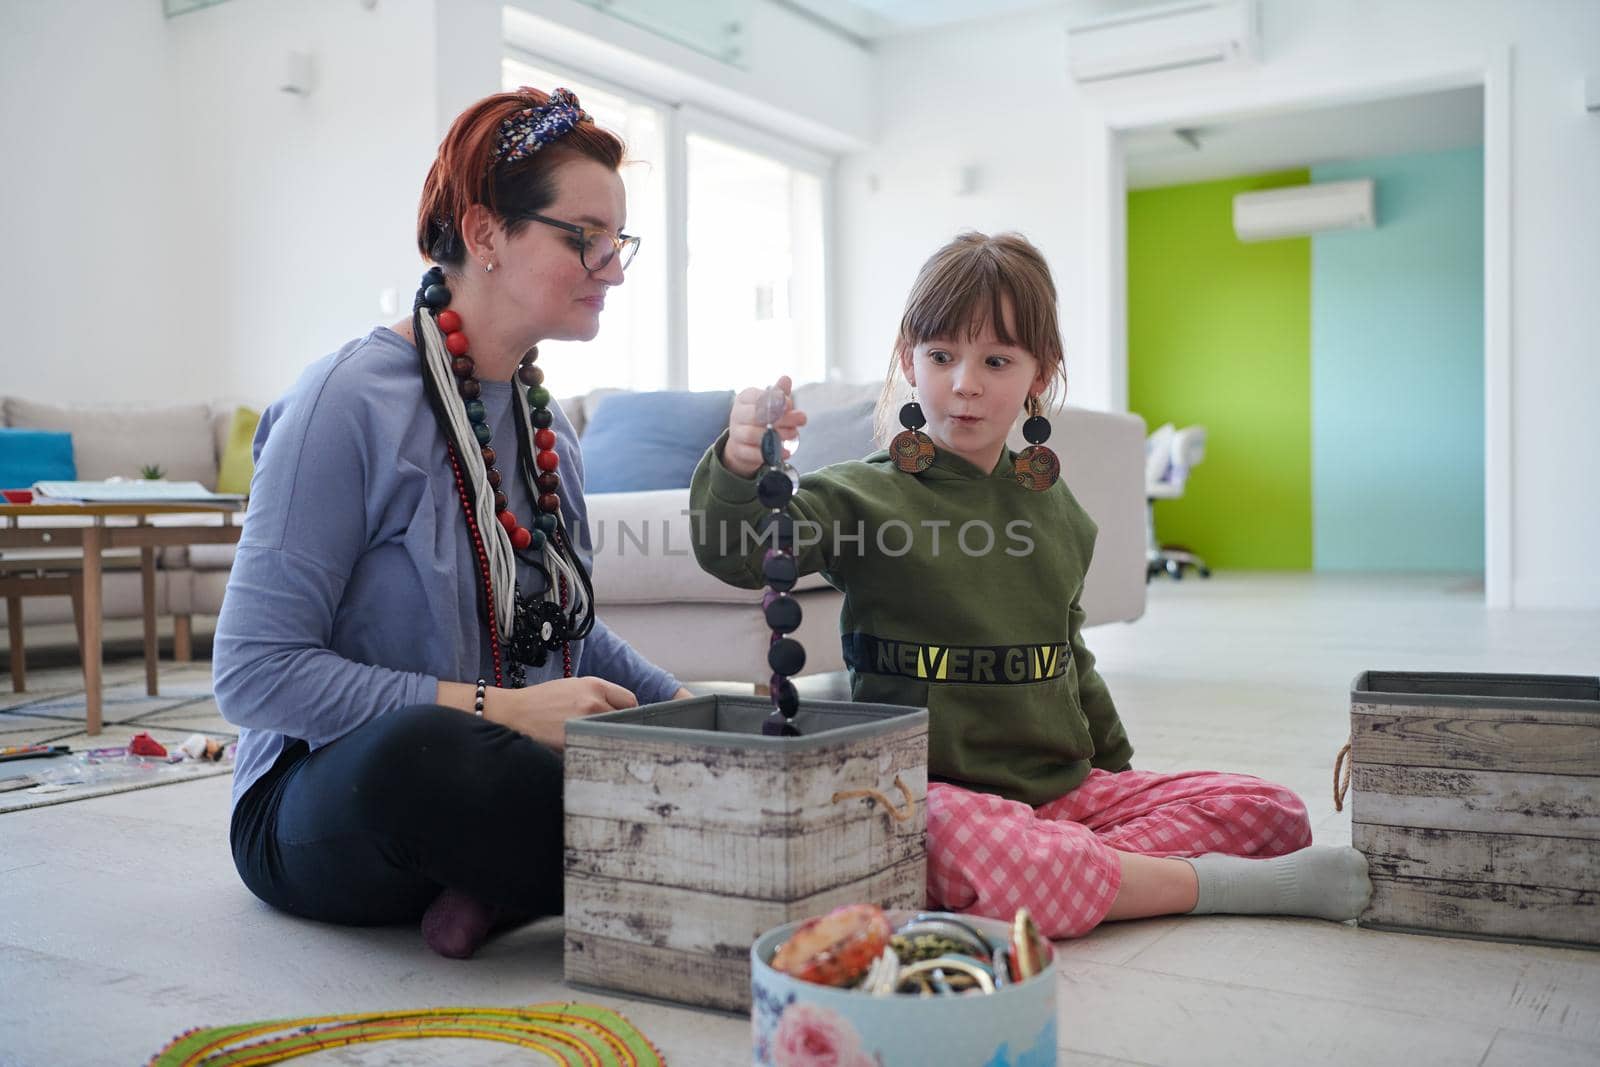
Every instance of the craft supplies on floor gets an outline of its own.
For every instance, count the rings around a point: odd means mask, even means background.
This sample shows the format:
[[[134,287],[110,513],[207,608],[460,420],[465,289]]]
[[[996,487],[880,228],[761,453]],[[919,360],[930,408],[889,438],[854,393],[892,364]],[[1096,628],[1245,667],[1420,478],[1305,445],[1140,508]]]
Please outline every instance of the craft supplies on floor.
[[[0,811],[32,806],[36,803],[47,803],[190,779],[199,775],[230,770],[235,743],[194,733],[181,743],[163,744],[147,733],[140,733],[125,744],[54,753],[49,757],[18,762],[0,761]]]
[[[0,746],[0,762],[4,762],[28,759],[49,758],[70,753],[70,746],[63,744],[33,743],[13,745]]]

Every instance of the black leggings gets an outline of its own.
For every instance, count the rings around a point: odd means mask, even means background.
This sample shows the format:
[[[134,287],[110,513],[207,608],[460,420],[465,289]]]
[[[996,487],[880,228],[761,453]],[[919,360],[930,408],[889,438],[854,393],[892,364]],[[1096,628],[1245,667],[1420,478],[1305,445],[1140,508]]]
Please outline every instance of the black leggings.
[[[444,886],[461,890],[499,908],[505,917],[525,918],[561,913],[563,868],[562,757],[524,735],[454,709],[417,704],[385,714],[312,753],[303,741],[292,741],[273,767],[240,798],[232,816],[230,838],[235,864],[246,886],[267,904],[302,917],[341,924],[368,925],[416,921]]]

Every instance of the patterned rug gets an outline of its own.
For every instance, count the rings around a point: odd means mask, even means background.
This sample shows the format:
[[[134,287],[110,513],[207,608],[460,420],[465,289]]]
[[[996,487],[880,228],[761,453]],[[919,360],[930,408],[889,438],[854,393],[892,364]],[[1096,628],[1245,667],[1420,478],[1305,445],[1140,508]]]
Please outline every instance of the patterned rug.
[[[102,733],[91,737],[85,731],[86,701],[81,674],[75,667],[29,672],[27,693],[0,692],[0,749],[27,744],[66,745],[68,753],[52,757],[0,761],[0,813],[233,772],[231,761],[214,762],[186,759],[181,762],[93,753],[125,746],[136,733],[148,733],[170,751],[195,733],[224,742],[235,741],[238,730],[221,718],[212,699],[210,663],[165,664],[158,674],[158,697],[146,694],[142,661],[109,663],[104,672]]]
[[[659,1067],[664,1062],[650,1042],[620,1014],[603,1006],[575,1003],[542,1003],[523,1008],[442,1008],[285,1019],[192,1030],[174,1039],[149,1061],[149,1067],[190,1067],[277,1063],[319,1051],[370,1042],[435,1038],[466,1038],[500,1042],[542,1052],[562,1067]]]

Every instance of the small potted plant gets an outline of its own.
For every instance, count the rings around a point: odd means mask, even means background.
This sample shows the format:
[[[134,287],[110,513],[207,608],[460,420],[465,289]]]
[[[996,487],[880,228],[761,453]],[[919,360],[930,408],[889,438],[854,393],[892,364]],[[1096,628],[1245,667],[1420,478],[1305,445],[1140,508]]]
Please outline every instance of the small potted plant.
[[[165,480],[165,473],[162,467],[157,464],[144,465],[139,469],[142,480],[158,481]]]

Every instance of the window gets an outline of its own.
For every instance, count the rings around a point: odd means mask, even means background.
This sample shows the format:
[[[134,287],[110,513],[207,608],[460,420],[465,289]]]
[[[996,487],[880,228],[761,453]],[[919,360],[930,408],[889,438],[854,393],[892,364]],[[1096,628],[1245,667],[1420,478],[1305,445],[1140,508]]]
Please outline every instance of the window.
[[[663,389],[668,385],[667,273],[666,240],[666,122],[662,107],[627,99],[618,94],[509,56],[503,60],[502,84],[508,91],[526,85],[548,91],[558,86],[570,89],[596,123],[618,134],[625,142],[628,157],[621,170],[627,201],[626,232],[641,235],[640,250],[626,272],[626,282],[609,293],[598,334],[591,342],[549,341],[540,344],[540,362],[557,397],[569,397],[603,386],[642,390]]]
[[[541,343],[541,360],[559,397],[604,386],[634,389],[733,389],[766,384],[787,373],[798,383],[825,379],[828,368],[825,244],[828,161],[757,130],[582,77],[563,74],[560,67],[509,45],[502,70],[504,87],[570,88],[597,123],[616,132],[626,141],[629,161],[621,171],[628,200],[627,229],[643,239],[625,283],[609,296],[598,336],[591,343],[553,342]]]
[[[785,373],[797,382],[822,380],[826,375],[824,272],[822,250],[822,179],[815,174],[708,136],[692,133],[687,136],[687,218],[688,386],[692,389],[736,388],[770,383]]]

